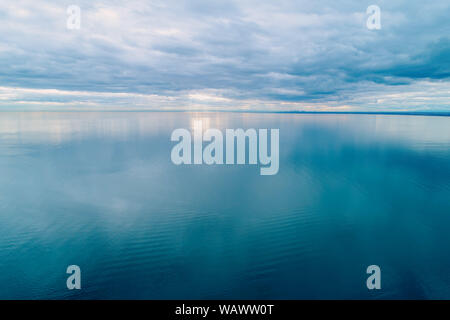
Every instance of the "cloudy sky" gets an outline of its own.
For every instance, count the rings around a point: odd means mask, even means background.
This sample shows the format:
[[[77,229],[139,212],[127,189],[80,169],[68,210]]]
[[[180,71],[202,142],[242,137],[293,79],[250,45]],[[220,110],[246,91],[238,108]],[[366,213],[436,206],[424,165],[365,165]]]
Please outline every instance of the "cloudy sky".
[[[323,111],[450,111],[450,0],[419,1],[393,0],[386,1],[282,0],[227,0],[138,0],[116,1],[68,0],[63,1],[21,0],[0,0],[0,108],[4,110],[140,109],[191,110],[257,110],[284,111],[288,110]],[[369,16],[365,10],[373,3],[381,8],[381,30],[369,30],[365,24]],[[67,7],[75,4],[81,8],[81,29],[67,29]]]

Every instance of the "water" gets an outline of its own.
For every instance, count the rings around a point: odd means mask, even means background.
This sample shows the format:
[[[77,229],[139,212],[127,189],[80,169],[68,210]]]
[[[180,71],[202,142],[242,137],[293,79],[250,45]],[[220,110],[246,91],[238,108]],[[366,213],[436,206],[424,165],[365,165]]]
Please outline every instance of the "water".
[[[357,298],[364,299],[430,298],[450,299],[450,117],[379,115],[191,113],[121,112],[15,113],[1,112],[0,117],[0,298],[7,299],[130,299],[189,299],[204,298],[297,299]],[[175,166],[170,160],[171,143],[169,134],[176,128],[190,128],[201,119],[204,128],[280,128],[280,170],[276,176],[260,176],[258,166]],[[73,264],[80,265],[82,272],[82,289],[70,291],[66,289],[66,267]],[[380,265],[382,290],[369,291],[366,287],[366,267],[373,264]]]

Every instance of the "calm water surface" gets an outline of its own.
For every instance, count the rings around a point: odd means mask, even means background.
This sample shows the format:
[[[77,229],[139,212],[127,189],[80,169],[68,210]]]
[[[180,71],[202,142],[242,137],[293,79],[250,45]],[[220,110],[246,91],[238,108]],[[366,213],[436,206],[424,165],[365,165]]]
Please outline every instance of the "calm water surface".
[[[98,299],[132,298],[143,299],[249,298],[254,299],[308,298],[315,299],[337,298],[386,299],[409,298],[450,298],[450,117],[375,115],[186,113],[124,112],[12,113],[2,112],[0,116],[0,298],[7,299]],[[170,133],[177,128],[190,128],[201,120],[204,128],[280,128],[280,170],[276,176],[260,176],[258,166],[175,166],[170,160]],[[380,265],[382,274],[382,289],[374,292],[366,289],[366,267],[372,264]],[[72,264],[80,265],[82,272],[82,291],[66,289],[66,267]]]

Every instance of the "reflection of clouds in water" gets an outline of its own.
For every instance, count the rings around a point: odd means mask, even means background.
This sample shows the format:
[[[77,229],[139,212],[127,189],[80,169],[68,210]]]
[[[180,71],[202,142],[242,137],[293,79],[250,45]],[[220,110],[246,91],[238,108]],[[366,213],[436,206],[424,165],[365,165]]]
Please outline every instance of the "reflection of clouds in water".
[[[416,116],[382,116],[378,115],[374,116],[375,126],[375,132],[380,135],[400,140],[406,140],[414,143],[416,147],[421,147],[425,148],[429,147],[445,145],[450,146],[450,117],[438,116],[439,117]]]
[[[262,287],[274,288],[279,298],[343,297],[366,298],[358,289],[365,284],[355,266],[366,261],[368,252],[388,270],[399,270],[391,276],[392,290],[383,291],[383,297],[408,298],[423,297],[423,288],[427,288],[426,297],[449,297],[447,271],[450,261],[442,252],[448,252],[448,180],[448,145],[441,145],[445,157],[437,157],[431,152],[411,151],[407,138],[420,142],[420,128],[429,128],[438,144],[442,142],[437,129],[448,122],[447,118],[429,117],[354,115],[193,113],[93,113],[0,113],[0,283],[14,279],[7,288],[0,287],[0,298],[64,298],[68,296],[60,278],[53,278],[43,285],[39,280],[70,261],[77,261],[86,273],[98,275],[83,292],[83,298],[140,298],[183,297],[187,292],[196,296],[235,297],[268,297],[260,293]],[[271,177],[261,177],[253,166],[175,166],[170,160],[170,133],[176,128],[198,127],[200,122],[204,128],[280,128],[280,173]],[[328,282],[322,282],[324,273],[351,284],[330,292]],[[14,148],[32,148],[33,155],[4,157],[5,145]],[[243,287],[247,288],[246,296],[240,296]],[[422,261],[438,261],[430,266]]]
[[[199,131],[206,130],[210,128],[210,119],[205,117],[202,118],[194,117],[191,120],[191,130],[194,131]]]
[[[153,113],[103,113],[96,113],[86,112],[81,114],[77,112],[73,113],[32,112],[22,113],[5,112],[0,119],[0,134],[3,141],[7,140],[17,143],[52,143],[57,144],[76,139],[81,139],[92,136],[102,136],[118,138],[126,138],[129,134],[151,135],[162,131],[164,127],[170,123],[170,117],[165,117],[163,113],[157,116]]]
[[[11,154],[20,153],[20,145],[39,143],[59,144],[72,140],[85,139],[91,137],[110,137],[116,139],[125,139],[133,135],[144,136],[154,136],[158,135],[170,137],[170,133],[177,128],[185,128],[193,131],[202,128],[203,132],[209,128],[215,128],[222,130],[229,128],[281,128],[281,141],[284,134],[299,136],[306,127],[327,128],[339,128],[339,133],[346,132],[354,134],[355,138],[360,139],[369,137],[411,142],[415,148],[429,148],[446,146],[450,145],[450,117],[380,115],[324,114],[271,114],[235,113],[195,112],[191,113],[151,112],[69,112],[62,113],[56,112],[2,112],[0,119],[0,145],[4,154],[6,147],[10,146],[9,150]],[[292,131],[291,125],[295,125],[296,131]],[[284,127],[290,129],[283,132]]]

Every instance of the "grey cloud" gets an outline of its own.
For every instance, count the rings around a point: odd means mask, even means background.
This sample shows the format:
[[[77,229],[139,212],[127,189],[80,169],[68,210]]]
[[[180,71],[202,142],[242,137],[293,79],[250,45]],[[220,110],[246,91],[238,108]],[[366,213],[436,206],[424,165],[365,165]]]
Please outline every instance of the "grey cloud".
[[[0,82],[3,87],[70,90],[88,92],[121,92],[133,94],[156,95],[181,99],[193,91],[213,92],[220,97],[231,99],[234,105],[248,105],[250,100],[273,105],[277,102],[298,103],[298,107],[316,103],[331,106],[351,105],[357,108],[372,108],[372,103],[361,97],[368,92],[389,96],[393,90],[419,90],[417,84],[423,81],[442,89],[441,84],[448,85],[450,76],[449,1],[439,0],[425,4],[406,1],[378,1],[382,14],[382,29],[377,31],[365,28],[367,3],[356,1],[234,1],[97,1],[78,1],[82,11],[82,30],[69,30],[65,28],[67,3],[63,1],[54,2],[23,0],[6,0],[0,15]],[[445,94],[440,101],[434,101],[431,108],[449,109]],[[48,96],[47,101],[64,102],[67,96],[57,98]],[[114,103],[112,98],[94,102],[99,103]],[[411,108],[418,107],[411,101]]]

